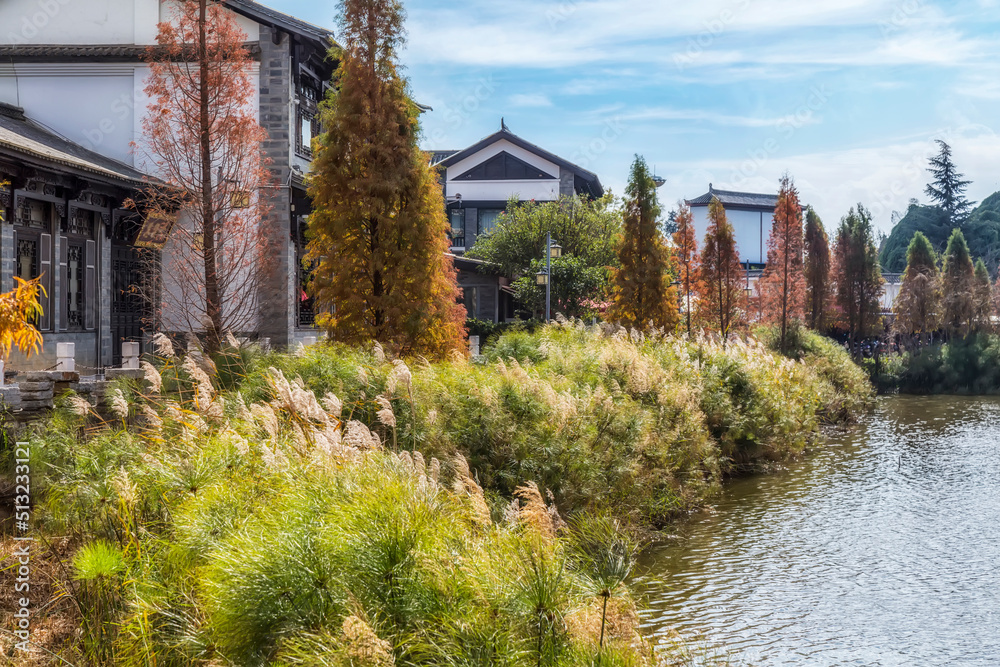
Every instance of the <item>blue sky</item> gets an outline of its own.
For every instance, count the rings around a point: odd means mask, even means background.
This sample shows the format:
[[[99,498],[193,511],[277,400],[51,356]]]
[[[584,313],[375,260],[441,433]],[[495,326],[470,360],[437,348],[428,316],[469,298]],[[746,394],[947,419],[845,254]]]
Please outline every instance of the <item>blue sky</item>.
[[[408,45],[402,57],[416,99],[435,108],[423,118],[425,149],[462,148],[499,129],[501,115],[513,132],[597,173],[605,185],[621,195],[634,153],[642,154],[668,182],[659,192],[665,207],[715,188],[776,192],[778,179],[787,169],[798,185],[803,201],[814,205],[829,229],[859,200],[873,210],[879,227],[888,231],[893,210],[904,211],[911,196],[924,201],[925,167],[939,137],[952,144],[957,166],[973,181],[968,195],[978,201],[1000,188],[1000,0],[713,0],[657,2],[646,0],[465,0],[407,0]],[[265,0],[266,5],[332,28],[335,4],[319,0]]]

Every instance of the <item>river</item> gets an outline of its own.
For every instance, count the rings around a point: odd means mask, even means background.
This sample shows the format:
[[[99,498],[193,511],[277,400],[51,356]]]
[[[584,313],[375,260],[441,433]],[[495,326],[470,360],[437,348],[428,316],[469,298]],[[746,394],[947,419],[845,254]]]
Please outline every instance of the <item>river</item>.
[[[665,643],[671,632],[729,654],[734,665],[1000,665],[1000,401],[994,399],[890,397],[881,399],[873,415],[860,426],[842,434],[831,434],[810,454],[779,473],[732,481],[714,506],[681,525],[675,537],[653,547],[644,556],[635,582],[646,632]]]

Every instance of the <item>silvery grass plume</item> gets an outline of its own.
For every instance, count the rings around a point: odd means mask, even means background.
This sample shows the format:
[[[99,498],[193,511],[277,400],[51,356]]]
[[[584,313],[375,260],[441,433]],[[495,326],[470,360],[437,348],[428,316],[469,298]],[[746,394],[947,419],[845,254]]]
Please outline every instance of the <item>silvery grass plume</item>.
[[[382,364],[386,362],[386,356],[384,350],[381,344],[376,340],[373,345],[373,355],[377,363]]]
[[[322,400],[323,406],[332,417],[339,420],[342,414],[343,404],[340,398],[339,398],[333,393],[329,391]]]
[[[386,394],[392,396],[395,392],[397,387],[401,387],[409,393],[412,389],[412,373],[403,360],[397,359],[393,361],[393,368],[387,376],[386,387]]]
[[[380,423],[391,428],[396,428],[396,418],[391,403],[385,396],[378,395],[375,400],[381,409],[377,413],[377,417]]]
[[[162,420],[159,416],[156,411],[146,404],[142,404],[140,410],[143,417],[148,427],[157,431],[162,429]]]
[[[111,485],[123,503],[129,508],[134,507],[136,501],[138,497],[138,486],[130,478],[128,473],[123,466],[110,478]]]
[[[160,357],[169,358],[174,358],[174,349],[172,341],[164,334],[158,331],[152,338],[152,342],[155,354]]]
[[[144,360],[140,362],[140,367],[144,373],[144,378],[153,393],[159,393],[162,389],[162,377],[153,365]]]
[[[242,395],[240,392],[236,392],[230,397],[235,407],[236,418],[242,421],[252,421],[252,416],[250,412],[247,408],[246,404]]]
[[[453,484],[453,491],[459,495],[466,495],[470,500],[474,520],[481,525],[486,526],[492,525],[491,513],[485,499],[483,490],[473,478],[466,459],[462,454],[456,453],[452,460],[452,466],[455,472],[455,478]]]
[[[346,423],[345,430],[343,437],[343,444],[348,447],[361,451],[380,449],[381,443],[376,435],[372,433],[364,423],[356,420],[351,420]]]
[[[78,416],[86,416],[91,410],[91,404],[81,397],[77,395],[74,395],[67,398],[67,406],[70,412]]]
[[[554,540],[558,526],[553,520],[553,516],[545,502],[535,482],[531,481],[515,489],[515,495],[521,502],[518,512],[518,521],[531,528],[548,540]],[[556,511],[555,516],[559,516]]]
[[[250,406],[250,413],[254,420],[268,435],[272,439],[277,437],[279,425],[277,416],[270,404],[256,403]]]
[[[240,344],[231,331],[227,331],[225,335],[225,340],[228,347],[236,349],[240,349]]]
[[[120,389],[116,388],[112,388],[106,396],[106,400],[112,413],[118,418],[123,420],[127,419],[129,411],[128,403]]]
[[[294,381],[289,382],[282,372],[274,367],[269,367],[267,374],[267,380],[276,394],[278,406],[291,414],[303,419],[325,424],[329,422],[329,416],[320,405],[313,392],[305,387],[301,379],[297,377]]]

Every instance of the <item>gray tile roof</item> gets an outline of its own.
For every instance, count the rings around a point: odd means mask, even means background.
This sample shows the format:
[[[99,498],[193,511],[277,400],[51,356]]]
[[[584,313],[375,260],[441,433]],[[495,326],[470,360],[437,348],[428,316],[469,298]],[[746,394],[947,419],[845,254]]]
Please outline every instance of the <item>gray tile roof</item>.
[[[439,150],[437,151],[430,151],[431,155],[430,164],[434,166],[442,162],[446,159],[459,152],[458,150]]]
[[[23,61],[60,62],[79,58],[94,62],[136,62],[144,59],[149,51],[150,46],[121,44],[113,45],[104,44],[88,45],[41,44],[36,45],[2,44],[0,48],[0,61]],[[261,49],[255,40],[245,44],[252,58],[259,58]]]
[[[55,134],[24,116],[23,109],[0,102],[0,151],[5,149],[22,156],[27,161],[35,161],[57,165],[108,180],[135,186],[147,185],[157,181],[130,166],[92,151]]]
[[[687,200],[688,206],[707,206],[713,196],[719,199],[723,206],[761,208],[773,209],[777,206],[778,194],[765,194],[718,190],[713,188],[710,183],[709,192],[696,198]]]

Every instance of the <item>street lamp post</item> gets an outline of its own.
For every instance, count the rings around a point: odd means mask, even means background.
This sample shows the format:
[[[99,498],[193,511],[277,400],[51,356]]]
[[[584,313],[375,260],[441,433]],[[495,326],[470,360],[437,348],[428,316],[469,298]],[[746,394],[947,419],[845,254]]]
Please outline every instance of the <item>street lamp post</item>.
[[[546,290],[545,313],[545,323],[550,322],[551,302],[551,259],[561,257],[562,247],[552,241],[550,232],[546,233],[546,270],[536,273],[536,284],[540,286],[544,285]]]

